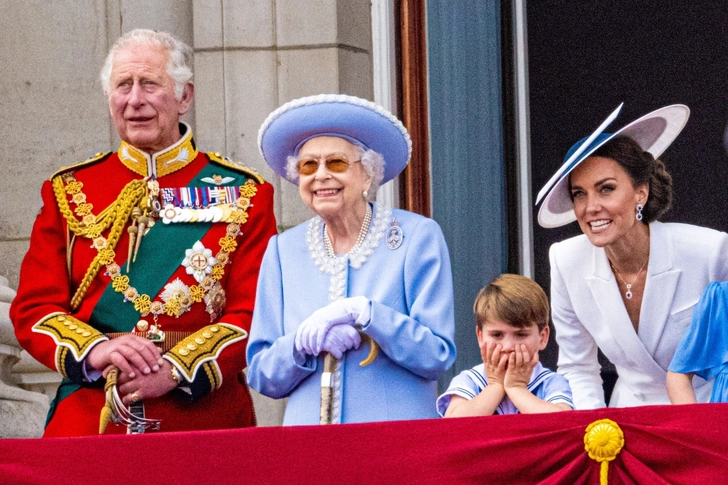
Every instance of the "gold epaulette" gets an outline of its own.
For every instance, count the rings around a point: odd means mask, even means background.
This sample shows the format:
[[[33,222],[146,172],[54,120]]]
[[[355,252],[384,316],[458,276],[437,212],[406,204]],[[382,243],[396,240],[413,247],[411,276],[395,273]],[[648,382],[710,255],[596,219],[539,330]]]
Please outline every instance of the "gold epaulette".
[[[83,167],[88,166],[103,160],[107,158],[112,152],[98,152],[93,156],[85,160],[69,166],[63,166],[53,174],[50,178],[50,180],[69,171],[70,170],[74,170]]]
[[[209,159],[213,162],[236,171],[241,172],[253,179],[260,184],[264,183],[265,179],[254,169],[233,161],[224,156],[218,152],[207,152]]]
[[[234,325],[220,323],[207,326],[189,336],[181,341],[163,356],[179,369],[187,381],[192,383],[201,367],[205,371],[213,390],[219,388],[222,383],[220,372],[215,360],[223,349],[233,343],[245,339],[248,335],[246,331]]]
[[[78,362],[82,361],[95,344],[108,339],[104,334],[87,324],[67,314],[55,313],[49,315],[37,323],[32,328],[34,332],[46,334],[53,338],[57,346],[56,357],[57,370],[65,377],[65,359],[69,350],[73,355],[74,359]]]

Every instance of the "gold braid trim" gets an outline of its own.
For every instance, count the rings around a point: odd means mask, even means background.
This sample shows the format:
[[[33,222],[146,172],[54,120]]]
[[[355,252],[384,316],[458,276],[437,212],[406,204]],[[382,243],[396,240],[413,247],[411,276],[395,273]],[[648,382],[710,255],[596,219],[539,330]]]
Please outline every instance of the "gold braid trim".
[[[67,223],[69,229],[73,234],[92,239],[98,237],[111,226],[108,242],[105,251],[99,251],[89,267],[71,301],[71,309],[75,310],[79,307],[87,290],[103,264],[108,264],[115,256],[113,251],[121,236],[125,225],[131,214],[132,210],[147,195],[147,183],[144,179],[131,180],[123,189],[115,201],[102,211],[92,224],[87,224],[77,219],[73,214],[66,196],[66,190],[61,177],[55,177],[52,182],[59,209]]]
[[[214,361],[212,362],[207,362],[203,364],[203,368],[211,384],[211,390],[216,390],[220,388],[222,384],[222,377],[220,374],[219,368]]]
[[[52,314],[34,325],[32,331],[49,335],[60,348],[56,353],[56,360],[57,370],[66,377],[64,364],[67,351],[71,351],[75,360],[79,363],[96,343],[109,339],[105,335],[86,323],[66,314]]]
[[[104,160],[112,153],[108,151],[106,152],[98,152],[93,156],[85,160],[73,164],[68,166],[63,166],[56,171],[50,178],[51,179],[59,175],[95,164]]]
[[[110,226],[113,221],[113,217],[112,210],[115,208],[113,203],[94,218],[94,221],[91,225],[79,220],[74,216],[67,198],[67,192],[62,175],[52,179],[52,184],[57,203],[60,211],[67,223],[68,230],[77,235],[86,236],[86,233],[92,230],[100,233],[106,230]]]
[[[238,162],[234,162],[220,154],[219,152],[206,152],[211,161],[244,174],[252,178],[259,184],[265,183],[265,179],[253,168],[245,166]]]
[[[69,377],[65,368],[65,362],[66,356],[69,351],[67,347],[62,346],[58,346],[56,356],[56,366],[57,370],[63,378]]]
[[[79,220],[75,217],[68,201],[66,188],[62,176],[57,176],[52,181],[54,192],[58,205],[60,211],[67,223],[69,229],[76,235],[92,239],[97,237],[112,225],[118,218],[119,209],[124,209],[126,205],[129,205],[129,212],[142,198],[146,193],[147,182],[142,179],[131,180],[122,190],[116,200],[95,217],[95,221],[91,224]]]
[[[187,381],[192,382],[201,366],[208,377],[212,390],[218,388],[222,381],[216,366],[207,367],[203,365],[217,358],[222,350],[229,345],[248,337],[247,331],[233,325],[221,323],[204,327],[183,340],[163,356],[180,370]]]

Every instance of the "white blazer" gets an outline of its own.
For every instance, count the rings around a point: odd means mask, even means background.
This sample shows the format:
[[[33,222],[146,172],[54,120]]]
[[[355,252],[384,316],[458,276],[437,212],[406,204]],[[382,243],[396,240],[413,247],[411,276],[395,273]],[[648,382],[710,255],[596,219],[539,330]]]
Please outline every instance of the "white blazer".
[[[652,222],[650,226],[650,253],[638,331],[634,330],[621,297],[617,283],[603,248],[594,247],[584,234],[553,245],[550,250],[552,316],[559,348],[558,371],[568,379],[573,393],[573,399],[577,409],[604,407],[605,402],[597,354],[598,347],[615,366],[619,376],[610,400],[610,406],[621,407],[669,403],[665,385],[667,369],[683,333],[690,323],[694,307],[709,282],[728,280],[728,234],[714,230],[685,224]],[[712,384],[695,376],[694,381],[698,402],[708,402]]]

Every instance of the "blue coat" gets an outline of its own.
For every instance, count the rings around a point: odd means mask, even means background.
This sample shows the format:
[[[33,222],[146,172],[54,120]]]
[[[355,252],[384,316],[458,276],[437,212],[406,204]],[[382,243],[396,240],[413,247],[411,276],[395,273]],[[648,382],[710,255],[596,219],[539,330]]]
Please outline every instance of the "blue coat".
[[[453,292],[450,261],[442,232],[433,220],[408,212],[374,205],[374,218],[370,234],[377,244],[358,270],[348,264],[343,271],[343,297],[364,296],[372,301],[371,322],[362,329],[380,345],[379,356],[368,366],[360,367],[368,352],[368,344],[347,352],[342,359],[338,377],[341,383],[341,423],[438,417],[435,406],[438,379],[455,361]],[[299,366],[294,360],[294,339],[299,324],[318,309],[330,303],[331,276],[323,272],[313,259],[316,244],[307,241],[307,234],[320,244],[320,219],[314,218],[271,239],[263,259],[248,350],[248,379],[251,387],[272,398],[289,398],[283,424],[319,424],[323,357],[310,358]],[[404,236],[400,247],[391,250],[386,243],[386,235],[393,217],[397,220]]]

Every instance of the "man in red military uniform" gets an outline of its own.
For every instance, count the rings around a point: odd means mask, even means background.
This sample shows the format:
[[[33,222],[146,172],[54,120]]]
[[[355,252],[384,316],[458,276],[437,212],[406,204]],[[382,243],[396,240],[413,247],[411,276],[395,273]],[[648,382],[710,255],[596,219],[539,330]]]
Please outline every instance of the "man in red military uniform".
[[[22,264],[19,288],[10,313],[20,344],[39,361],[61,373],[64,378],[49,414],[45,437],[129,432],[215,429],[255,425],[254,407],[242,373],[260,263],[268,240],[276,232],[271,187],[258,174],[217,154],[198,151],[189,126],[179,121],[193,100],[191,49],[168,34],[138,29],[122,36],[110,52],[101,75],[111,114],[122,142],[116,152],[102,154],[56,173],[42,188],[43,206],[35,222],[28,252]]]

